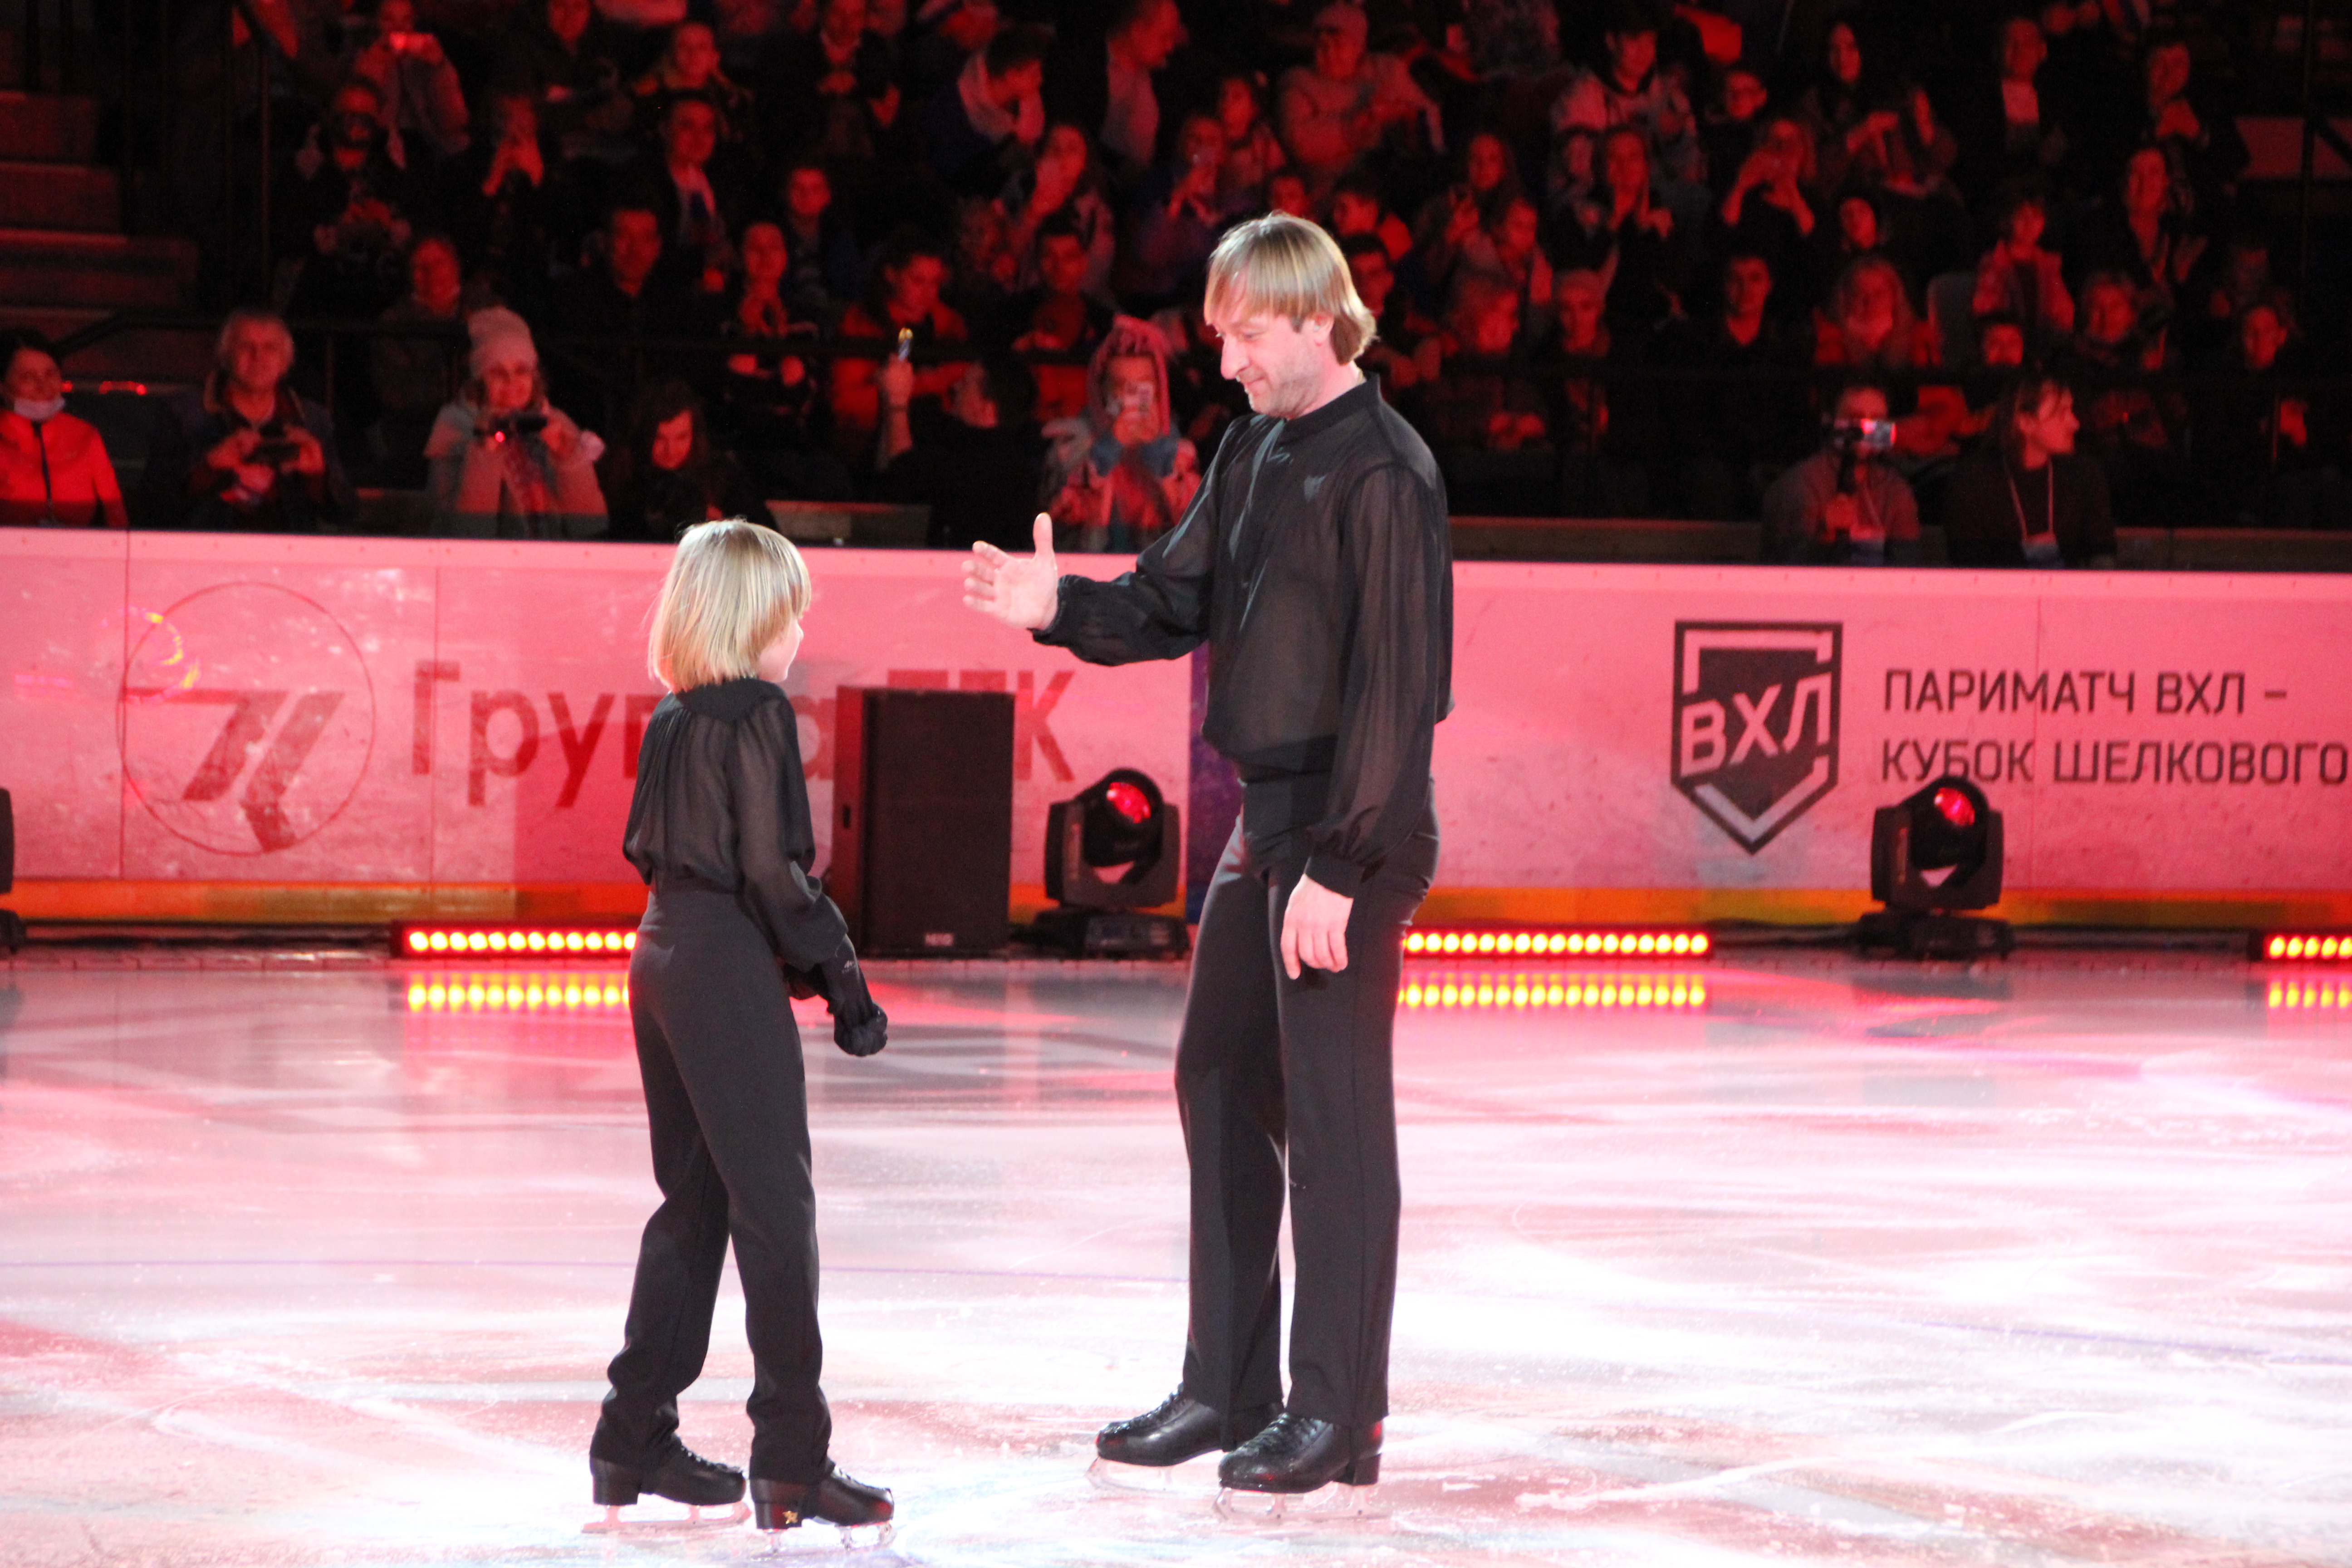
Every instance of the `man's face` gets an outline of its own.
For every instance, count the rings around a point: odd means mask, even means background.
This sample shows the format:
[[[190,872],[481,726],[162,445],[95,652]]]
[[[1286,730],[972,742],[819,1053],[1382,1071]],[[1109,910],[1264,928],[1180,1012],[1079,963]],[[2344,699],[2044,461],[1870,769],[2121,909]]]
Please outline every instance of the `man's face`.
[[[1472,355],[1489,358],[1498,358],[1509,353],[1518,330],[1518,309],[1516,296],[1498,292],[1472,318],[1466,348]]]
[[[1863,57],[1856,38],[1850,26],[1841,23],[1832,26],[1827,37],[1826,58],[1831,73],[1842,84],[1851,87],[1859,80],[1863,67]]]
[[[2109,281],[2089,289],[2085,303],[2085,331],[2092,342],[2104,345],[2113,345],[2124,342],[2136,324],[2137,314],[2136,303],[2129,290]]]
[[[1725,297],[1727,312],[1733,317],[1745,320],[1760,316],[1766,308],[1774,285],[1769,264],[1760,257],[1738,257],[1726,268]]]
[[[885,270],[894,310],[902,321],[912,321],[929,317],[937,306],[947,271],[941,258],[918,254],[900,267]]]
[[[662,257],[662,240],[658,223],[653,212],[625,208],[614,214],[607,228],[610,269],[615,280],[625,288],[634,288],[643,283],[651,274]]]
[[[803,168],[792,171],[786,187],[786,205],[792,216],[803,225],[814,223],[824,215],[830,204],[829,179],[822,170]]]
[[[1638,134],[1617,132],[1607,137],[1604,152],[1604,177],[1612,195],[1622,198],[1630,198],[1648,186],[1649,164],[1646,144]]]
[[[592,15],[591,0],[548,0],[546,11],[547,23],[551,33],[567,47],[575,44],[586,29]]]
[[[699,86],[707,80],[719,63],[719,55],[710,29],[700,23],[685,23],[677,28],[671,44],[671,61],[674,69],[687,86]]]
[[[2020,367],[2023,364],[2026,344],[2023,331],[2014,322],[2000,322],[1985,329],[1979,340],[1979,359],[1984,367],[1993,369]]]
[[[1734,69],[1726,77],[1723,92],[1725,108],[1727,117],[1737,121],[1748,121],[1766,107],[1769,98],[1767,89],[1759,77],[1748,70]]]
[[[1507,170],[1507,153],[1500,140],[1490,134],[1480,134],[1471,142],[1465,163],[1465,178],[1472,191],[1482,194],[1491,190],[1504,179]]]
[[[843,48],[856,42],[865,28],[866,18],[866,0],[826,0],[820,26],[824,37],[837,48]]]
[[[1328,80],[1344,81],[1352,79],[1358,70],[1363,51],[1362,44],[1352,31],[1343,26],[1318,26],[1315,35],[1314,58],[1316,73]]]
[[[1590,288],[1579,285],[1561,288],[1555,295],[1554,308],[1563,346],[1572,351],[1586,350],[1597,341],[1603,315],[1604,302],[1601,295]]]
[[[1038,254],[1039,275],[1046,291],[1059,295],[1074,295],[1079,292],[1084,282],[1088,260],[1085,247],[1075,235],[1055,234],[1046,237],[1041,243]]]
[[[1181,19],[1176,5],[1170,0],[1165,4],[1155,5],[1139,19],[1128,37],[1128,46],[1138,64],[1146,71],[1156,71],[1165,65],[1176,47],[1181,35]]]
[[[665,151],[672,167],[699,169],[706,166],[717,148],[717,116],[711,105],[690,100],[681,100],[673,104],[665,121]]]
[[[449,315],[457,307],[461,283],[460,268],[456,255],[446,244],[431,243],[418,247],[410,258],[409,271],[412,291],[418,302],[437,314]]]
[[[1498,249],[1507,258],[1515,259],[1531,255],[1538,242],[1539,220],[1534,206],[1526,201],[1514,201],[1505,215],[1498,236]]]
[[[2159,106],[2178,98],[2187,89],[2191,75],[2192,58],[2187,45],[2179,43],[2167,43],[2151,50],[2147,60],[2147,100],[2151,105]]]
[[[1368,252],[1349,257],[1350,271],[1358,294],[1367,309],[1377,318],[1383,310],[1395,279],[1385,254],[1379,252]]]
[[[283,330],[267,322],[243,322],[230,334],[224,355],[230,382],[238,389],[254,395],[273,394],[291,363],[292,352],[290,341]]]
[[[1632,86],[1649,73],[1656,61],[1656,33],[1645,30],[1622,34],[1610,34],[1607,38],[1613,76],[1622,86]]]
[[[2284,325],[2276,312],[2266,306],[2246,311],[2241,322],[2240,343],[2246,368],[2256,371],[2269,370],[2284,345],[2287,336]]]
[[[1877,213],[1870,202],[1859,196],[1850,196],[1839,203],[1838,215],[1841,234],[1849,248],[1857,252],[1875,249],[1879,243]]]
[[[740,248],[746,279],[764,283],[775,283],[782,278],[788,264],[788,249],[781,230],[772,223],[762,222],[751,225],[745,231]]]
[[[382,0],[375,9],[375,22],[380,32],[384,34],[414,32],[416,26],[415,7],[412,0]]]
[[[2037,246],[2045,227],[2046,216],[2041,206],[2033,203],[2021,203],[2011,211],[2006,224],[2007,238],[2011,249],[2021,252],[2030,250]]]
[[[949,15],[940,25],[940,32],[960,55],[968,55],[984,47],[993,37],[1000,16],[992,5],[966,4]]]
[[[1311,220],[1312,211],[1306,185],[1297,174],[1286,172],[1271,176],[1266,186],[1270,211]]]
[[[2038,26],[2031,18],[2018,17],[2005,24],[2001,36],[2000,59],[2003,77],[2013,81],[2031,81],[2047,55],[2047,45]]]
[[[649,458],[655,467],[667,471],[674,471],[683,467],[691,455],[694,437],[694,415],[692,409],[686,409],[656,426],[651,439]]]
[[[1335,196],[1332,210],[1333,227],[1340,237],[1373,232],[1379,224],[1380,209],[1377,202],[1357,193],[1344,192]]]
[[[1286,317],[1265,312],[1241,317],[1223,312],[1209,323],[1221,341],[1221,374],[1242,386],[1255,412],[1286,419],[1308,410],[1335,359],[1330,348],[1331,317],[1316,315],[1295,326]]]
[[[1835,407],[1834,418],[1839,424],[1885,420],[1889,413],[1885,395],[1874,388],[1851,389],[1841,395]],[[1864,452],[1862,457],[1866,461],[1870,455]]]

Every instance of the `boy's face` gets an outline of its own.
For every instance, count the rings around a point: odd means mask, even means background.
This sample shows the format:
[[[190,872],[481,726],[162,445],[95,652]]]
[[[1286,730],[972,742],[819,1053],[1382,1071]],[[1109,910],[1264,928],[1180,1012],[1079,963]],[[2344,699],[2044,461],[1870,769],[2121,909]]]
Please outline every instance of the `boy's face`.
[[[1349,269],[1359,296],[1368,310],[1377,317],[1382,312],[1394,281],[1393,273],[1384,254],[1378,252],[1368,252],[1349,257]]]

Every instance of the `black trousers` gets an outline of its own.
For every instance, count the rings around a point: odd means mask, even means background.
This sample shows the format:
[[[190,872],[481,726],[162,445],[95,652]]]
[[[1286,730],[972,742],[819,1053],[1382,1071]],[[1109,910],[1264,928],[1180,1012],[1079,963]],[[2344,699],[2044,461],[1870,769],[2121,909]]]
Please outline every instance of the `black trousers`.
[[[819,1384],[823,1353],[816,1312],[817,1259],[803,1059],[787,992],[767,942],[730,893],[658,889],[648,905],[630,969],[631,1009],[648,1115],[654,1169],[663,1200],[644,1229],[622,1349],[608,1369],[611,1386],[590,1448],[593,1458],[631,1466],[652,1461],[675,1439],[678,1396],[701,1373],[730,1237],[745,1294],[755,1384],[747,1407],[754,1426],[749,1472],[759,1479],[809,1482],[825,1474],[832,1419]]]
[[[1429,887],[1437,858],[1434,811],[1356,894],[1347,930],[1348,967],[1338,973],[1305,968],[1297,982],[1283,973],[1279,948],[1283,908],[1303,869],[1306,847],[1252,850],[1239,826],[1209,889],[1200,927],[1177,1058],[1176,1086],[1191,1176],[1190,1322],[1181,1387],[1189,1396],[1223,1413],[1284,1402],[1278,1355],[1280,1287],[1277,1245],[1287,1173],[1297,1275],[1289,1356],[1288,1412],[1359,1428],[1384,1418],[1400,1214],[1391,1050],[1403,932]]]

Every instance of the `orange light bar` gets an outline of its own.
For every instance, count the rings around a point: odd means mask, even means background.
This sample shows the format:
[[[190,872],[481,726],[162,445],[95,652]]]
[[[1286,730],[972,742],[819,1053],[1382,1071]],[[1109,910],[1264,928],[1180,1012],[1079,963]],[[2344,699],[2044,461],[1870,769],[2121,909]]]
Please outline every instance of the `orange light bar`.
[[[571,958],[623,959],[634,951],[637,940],[635,929],[505,925],[420,925],[394,926],[392,936],[394,957],[415,960],[520,958],[530,960]]]
[[[410,1013],[441,1013],[501,1011],[550,1014],[575,1013],[593,1009],[626,1011],[630,991],[625,982],[572,974],[520,975],[505,973],[452,975],[446,980],[412,981],[405,994]]]
[[[1413,979],[1400,989],[1399,1005],[1407,1010],[1583,1008],[1699,1009],[1706,1006],[1707,990],[1704,978],[1683,974],[1645,974],[1637,978],[1619,973],[1580,973],[1559,972],[1502,974],[1473,972]]]
[[[1636,959],[1686,959],[1708,957],[1714,947],[1707,931],[1694,929],[1415,930],[1407,933],[1404,949],[1408,956],[1461,958],[1572,957]]]
[[[2253,956],[2259,960],[2273,962],[2352,962],[2352,932],[2287,932],[2257,933],[2252,942]]]
[[[2266,1005],[2270,1010],[2329,1010],[2352,1015],[2352,982],[2323,980],[2272,981],[2267,989]]]

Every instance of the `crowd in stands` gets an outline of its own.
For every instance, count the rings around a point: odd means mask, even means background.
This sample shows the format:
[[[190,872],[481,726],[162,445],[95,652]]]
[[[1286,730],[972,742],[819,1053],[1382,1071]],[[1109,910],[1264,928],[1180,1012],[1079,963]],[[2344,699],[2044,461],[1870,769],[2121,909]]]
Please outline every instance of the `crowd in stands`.
[[[444,534],[651,540],[776,499],[924,501],[939,544],[1021,541],[1043,507],[1070,549],[1137,550],[1174,525],[1241,403],[1199,311],[1204,263],[1225,227],[1273,209],[1328,226],[1380,329],[1362,363],[1437,451],[1455,514],[1764,519],[1769,559],[1859,562],[1915,559],[1922,518],[1944,522],[1955,561],[2090,564],[2113,557],[2116,525],[2346,526],[2352,412],[2311,389],[2303,307],[2239,178],[2247,164],[2221,60],[2190,47],[2201,0],[2053,0],[2043,5],[1581,0],[263,0],[290,129],[273,195],[274,299],[228,318],[214,376],[163,413],[130,513],[142,525],[277,530],[337,527],[360,483],[424,490]],[[11,357],[0,453],[10,519],[122,524],[126,510],[95,436],[55,408],[56,363],[29,339]],[[379,322],[327,370],[285,321]]]

